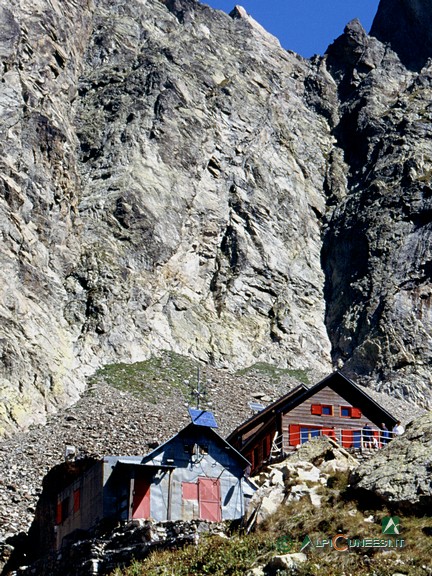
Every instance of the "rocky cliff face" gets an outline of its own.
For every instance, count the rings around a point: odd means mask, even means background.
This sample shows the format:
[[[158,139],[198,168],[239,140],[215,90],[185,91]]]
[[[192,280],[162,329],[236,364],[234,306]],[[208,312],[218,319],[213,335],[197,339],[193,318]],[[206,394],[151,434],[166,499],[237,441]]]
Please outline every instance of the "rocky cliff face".
[[[191,0],[74,0],[37,2],[6,0],[0,10],[0,55],[3,66],[0,86],[2,266],[0,312],[2,320],[1,415],[5,430],[78,398],[87,376],[103,363],[136,361],[166,348],[230,369],[263,360],[292,368],[328,372],[336,363],[363,380],[426,403],[431,398],[429,368],[432,350],[430,335],[431,259],[429,238],[431,205],[430,95],[432,67],[415,70],[376,18],[374,38],[367,35],[358,22],[351,23],[325,56],[308,61],[286,51],[239,7],[229,16]],[[426,0],[402,4],[426,7]]]
[[[431,67],[426,67],[419,73],[412,73],[403,66],[395,53],[372,37],[367,37],[357,21],[347,27],[343,36],[328,49],[327,64],[338,82],[340,119],[334,131],[347,163],[347,195],[336,202],[323,235],[323,267],[326,272],[327,325],[332,343],[333,359],[345,364],[345,369],[374,378],[385,390],[397,389],[419,399],[430,397],[431,321],[431,188],[432,162],[430,142],[431,130]]]
[[[401,61],[409,68],[419,72],[427,62],[428,58],[432,57],[432,38],[430,31],[432,24],[432,12],[428,1],[418,0],[381,0],[370,33],[384,43],[389,43],[392,49],[396,51]]]

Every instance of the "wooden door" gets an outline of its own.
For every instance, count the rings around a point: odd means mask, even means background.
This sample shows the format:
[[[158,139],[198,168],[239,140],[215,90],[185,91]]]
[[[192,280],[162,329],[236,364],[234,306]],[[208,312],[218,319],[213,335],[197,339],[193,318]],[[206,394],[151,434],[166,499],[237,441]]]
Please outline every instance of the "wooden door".
[[[200,519],[216,522],[220,522],[221,520],[220,483],[218,479],[208,478],[199,478],[198,485],[199,511]]]
[[[148,519],[150,516],[150,482],[147,478],[143,478],[137,477],[134,482],[133,502],[132,511],[132,519]]]

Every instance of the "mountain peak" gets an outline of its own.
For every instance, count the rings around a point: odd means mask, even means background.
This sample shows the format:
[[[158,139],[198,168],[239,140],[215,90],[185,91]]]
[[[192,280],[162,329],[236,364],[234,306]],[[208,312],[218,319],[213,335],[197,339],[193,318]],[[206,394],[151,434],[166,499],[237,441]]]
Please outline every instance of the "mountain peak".
[[[389,43],[393,50],[398,54],[401,61],[406,67],[415,70],[420,70],[425,64],[428,58],[432,56],[432,13],[430,0],[381,0],[370,33],[383,43]]]

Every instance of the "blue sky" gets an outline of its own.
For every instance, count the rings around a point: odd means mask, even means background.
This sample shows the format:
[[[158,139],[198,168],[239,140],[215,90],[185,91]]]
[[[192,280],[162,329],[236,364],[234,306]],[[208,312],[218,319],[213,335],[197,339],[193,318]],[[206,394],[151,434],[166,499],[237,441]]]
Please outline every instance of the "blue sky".
[[[204,3],[229,13],[236,4],[242,5],[251,16],[270,32],[278,37],[283,47],[296,52],[308,58],[314,54],[323,54],[330,43],[343,32],[345,25],[357,16],[368,33],[378,7],[379,0],[200,0]]]

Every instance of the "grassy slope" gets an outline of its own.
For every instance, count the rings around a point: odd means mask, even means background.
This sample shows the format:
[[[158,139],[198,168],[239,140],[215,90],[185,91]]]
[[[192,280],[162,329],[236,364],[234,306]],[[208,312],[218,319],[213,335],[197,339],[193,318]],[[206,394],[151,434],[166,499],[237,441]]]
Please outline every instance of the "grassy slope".
[[[129,364],[124,363],[107,365],[97,371],[95,375],[90,379],[89,384],[103,381],[119,389],[134,393],[148,401],[155,404],[162,398],[178,391],[182,392],[185,399],[191,399],[191,390],[196,387],[198,369],[201,368],[201,378],[205,377],[206,366],[189,358],[170,351],[163,351],[159,357],[153,357],[146,361]],[[266,377],[278,383],[285,376],[293,378],[299,382],[309,384],[308,373],[304,370],[298,370],[284,369],[268,363],[257,363],[249,367],[241,370],[231,377],[240,377],[257,376]]]
[[[332,478],[329,486],[322,488],[322,508],[314,508],[307,499],[285,505],[251,535],[234,534],[229,540],[219,537],[203,538],[198,546],[189,546],[180,550],[154,553],[142,563],[133,562],[130,567],[113,572],[115,576],[153,576],[160,575],[181,576],[211,574],[215,576],[231,575],[236,576],[244,575],[251,567],[265,564],[274,554],[282,553],[286,537],[292,542],[290,552],[299,552],[305,535],[309,535],[312,540],[331,537],[339,533],[347,534],[351,539],[374,538],[382,539],[381,518],[392,514],[388,509],[373,510],[362,507],[350,495],[346,476]],[[340,552],[328,548],[322,549],[309,547],[306,551],[309,560],[299,567],[299,576],[391,576],[397,572],[411,576],[424,576],[432,574],[432,516],[421,517],[399,516],[401,524],[400,538],[404,538],[405,546],[401,549],[356,549],[346,552]]]

